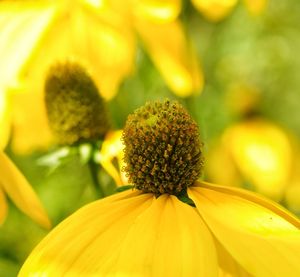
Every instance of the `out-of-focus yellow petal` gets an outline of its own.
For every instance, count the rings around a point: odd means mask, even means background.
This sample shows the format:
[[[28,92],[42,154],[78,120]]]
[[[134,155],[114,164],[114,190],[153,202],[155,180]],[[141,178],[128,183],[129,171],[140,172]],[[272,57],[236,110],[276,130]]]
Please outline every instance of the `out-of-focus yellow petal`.
[[[195,187],[191,187],[188,191],[189,196],[193,199],[199,212],[212,232],[218,240],[237,262],[241,264],[249,273],[255,276],[300,276],[300,270],[299,258],[300,252],[300,221],[281,208],[277,205],[254,194],[240,189],[228,187],[215,186],[204,183],[198,183]]]
[[[127,183],[121,174],[121,170],[123,166],[123,153],[124,146],[121,140],[122,134],[122,130],[117,130],[119,131],[112,131],[107,134],[101,148],[100,154],[99,161],[103,168],[109,173],[116,183],[118,187]],[[113,160],[117,158],[118,159],[119,167],[117,168],[113,165]]]
[[[163,23],[172,21],[176,19],[180,12],[181,8],[181,1],[179,0],[142,0],[138,1],[133,1],[132,6],[134,15],[138,17],[149,20],[155,23]]]
[[[4,221],[6,217],[7,213],[7,209],[8,210],[6,201],[5,196],[2,190],[1,185],[0,186],[0,227],[1,225]]]
[[[266,121],[260,120],[252,120],[238,124],[228,129],[224,135],[223,139],[223,143],[231,153],[235,161],[236,165],[244,176],[256,187],[257,191],[277,201],[281,199],[285,187],[290,173],[292,158],[292,152],[288,137],[280,128]]]
[[[3,151],[0,151],[0,185],[7,194],[21,211],[22,211],[42,226],[46,228],[50,228],[50,222],[48,217],[42,205],[37,196],[23,175],[6,155]]]
[[[25,5],[19,1],[20,2],[8,1],[0,1],[0,59],[0,70],[1,74],[0,79],[0,86],[4,88],[11,85],[13,86],[18,80],[18,76],[22,67],[31,54],[31,51],[51,19],[53,15],[53,10],[50,4],[47,8],[44,4],[30,2]]]
[[[10,94],[6,93],[0,89],[0,150],[4,149],[8,142],[10,133],[11,115],[11,111]]]
[[[219,277],[250,277],[251,275],[245,271],[245,269],[240,265],[239,265],[236,261],[220,243],[216,240],[215,239],[216,250],[217,248],[218,260],[220,268]]]
[[[211,148],[206,157],[205,166],[205,172],[208,179],[214,183],[222,185],[230,185],[239,187],[242,183],[242,180],[234,161],[227,148],[221,143],[217,143],[219,144],[212,145]]]
[[[44,101],[44,96],[41,92],[32,91],[24,93],[17,92],[13,94],[13,116],[12,120],[13,128],[12,147],[15,153],[26,154],[38,149],[47,149],[52,141],[53,139],[51,131],[48,125],[48,121],[45,108]]]
[[[199,65],[193,47],[188,44],[187,39],[184,33],[183,28],[179,21],[175,21],[167,24],[150,24],[144,21],[138,21],[136,25],[137,30],[143,41],[154,63],[166,81],[171,90],[173,90],[178,96],[185,97],[201,90],[203,86],[203,75]]]
[[[201,13],[208,19],[213,21],[217,21],[222,19],[224,18],[230,13],[237,3],[237,0],[191,0],[194,5],[199,11]]]
[[[65,275],[82,276],[191,276],[196,272],[201,276],[217,276],[217,259],[213,240],[207,228],[193,208],[181,202],[176,197],[164,195],[155,200],[152,194],[143,194],[125,191],[122,199],[115,199],[107,198],[88,205],[77,212],[67,219],[52,231],[37,247],[32,253],[22,268],[19,276],[60,276]]]
[[[80,1],[57,1],[55,17],[48,25],[39,42],[32,51],[31,59],[26,64],[22,72],[23,79],[29,81],[27,90],[31,91],[34,86],[37,91],[43,90],[43,84],[47,70],[54,63],[69,60],[80,64],[85,67],[100,89],[100,92],[104,98],[110,99],[114,96],[121,81],[132,72],[134,53],[134,40],[133,35],[127,26],[125,20],[119,15],[108,9],[92,9],[87,7]]]
[[[246,6],[250,13],[254,14],[255,15],[260,14],[266,8],[268,1],[269,0],[243,0]]]

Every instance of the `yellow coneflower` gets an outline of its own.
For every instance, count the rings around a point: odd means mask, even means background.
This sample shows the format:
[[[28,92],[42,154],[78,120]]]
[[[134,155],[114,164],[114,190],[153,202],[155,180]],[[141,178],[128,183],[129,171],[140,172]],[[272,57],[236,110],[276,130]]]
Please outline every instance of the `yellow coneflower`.
[[[50,228],[51,224],[47,215],[42,205],[37,196],[26,179],[4,152],[0,149],[0,224],[3,222],[7,214],[7,206],[5,198],[5,192],[19,209],[31,218],[36,222],[45,228]]]
[[[102,6],[101,1],[78,0],[74,1],[66,0],[62,1],[0,1],[0,8],[0,69],[2,73],[0,77],[0,88],[6,93],[9,89],[13,95],[11,103],[12,114],[10,121],[13,127],[12,148],[18,152],[25,153],[38,148],[45,148],[51,142],[52,136],[45,119],[45,109],[43,101],[43,89],[46,73],[53,64],[67,61],[74,61],[86,68],[100,90],[101,95],[106,99],[110,99],[115,95],[120,84],[132,71],[134,66],[135,44],[134,37],[126,21],[111,9]]]
[[[195,180],[200,176],[203,163],[201,142],[197,125],[180,104],[166,101],[147,104],[128,118],[123,134],[125,167],[129,180],[134,186],[133,191],[126,191],[92,203],[82,208],[56,227],[33,251],[21,269],[19,276],[156,276],[217,276],[221,273],[231,276],[246,276],[250,274],[257,276],[299,276],[300,272],[299,258],[300,252],[300,221],[277,205],[254,194],[242,190],[214,185]]]
[[[218,21],[226,17],[233,9],[237,4],[239,0],[191,0],[195,7],[207,18],[212,21]],[[247,8],[250,13],[255,15],[261,13],[265,8],[267,4],[267,0],[245,0],[243,1]]]
[[[94,162],[100,163],[103,167],[112,177],[118,186],[124,184],[122,177],[113,164],[114,157],[118,159],[121,167],[122,161],[123,145],[121,141],[121,137],[122,131],[118,130],[116,131],[112,130],[105,101],[100,95],[96,86],[92,79],[82,66],[76,63],[66,62],[59,63],[51,67],[48,73],[45,84],[45,105],[50,128],[54,135],[57,143],[61,145],[75,146],[79,146],[86,143],[90,145],[96,152],[87,160],[92,163],[93,170],[96,169]],[[101,148],[99,152],[99,145],[94,146],[101,140]]]

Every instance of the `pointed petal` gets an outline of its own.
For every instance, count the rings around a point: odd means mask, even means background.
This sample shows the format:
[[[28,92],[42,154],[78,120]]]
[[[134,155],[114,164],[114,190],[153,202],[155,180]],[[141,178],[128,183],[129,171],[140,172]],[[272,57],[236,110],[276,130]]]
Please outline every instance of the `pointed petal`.
[[[25,263],[19,276],[27,276],[31,274],[37,276],[49,275],[58,276],[66,275],[75,276],[165,276],[192,276],[196,271],[201,276],[217,276],[217,260],[212,237],[194,209],[180,202],[174,197],[165,196],[155,199],[152,194],[143,194],[128,191],[121,193],[124,197],[118,199],[114,196],[89,204],[71,216],[52,231],[36,248]]]
[[[125,183],[122,179],[120,171],[121,167],[122,169],[123,155],[123,150],[124,146],[121,140],[122,134],[122,130],[118,130],[120,131],[113,131],[107,134],[104,141],[100,152],[99,161],[102,166],[110,175],[114,180],[118,186],[124,185]],[[116,158],[118,158],[119,165],[119,169],[118,169],[114,166],[113,161]]]
[[[206,17],[210,20],[213,21],[218,21],[224,18],[230,13],[237,3],[237,0],[192,0],[193,5]]]
[[[6,201],[5,196],[2,190],[1,185],[0,186],[0,227],[1,225],[4,221],[6,217],[8,208],[7,205]]]
[[[164,24],[151,24],[145,21],[137,21],[136,26],[137,30],[143,41],[148,52],[154,63],[164,78],[167,84],[178,96],[185,97],[202,90],[204,80],[202,72],[198,63],[198,59],[192,46],[188,42],[183,30],[183,26],[177,21]]]
[[[299,259],[300,253],[300,223],[298,219],[287,212],[279,206],[252,193],[235,188],[216,186],[205,183],[200,183],[200,186],[191,187],[188,193],[195,203],[199,212],[215,236],[228,252],[248,271],[255,276],[300,276],[300,271]]]
[[[21,210],[35,221],[45,228],[50,228],[50,222],[48,217],[40,201],[28,182],[22,174],[12,162],[6,155],[3,151],[0,151],[0,184],[4,190],[20,210]]]

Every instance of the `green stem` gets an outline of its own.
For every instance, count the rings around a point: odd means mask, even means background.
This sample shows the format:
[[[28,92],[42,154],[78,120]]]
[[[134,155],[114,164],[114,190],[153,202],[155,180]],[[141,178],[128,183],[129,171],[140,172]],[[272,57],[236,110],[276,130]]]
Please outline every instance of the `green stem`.
[[[98,177],[98,173],[99,165],[95,163],[91,158],[88,163],[88,166],[90,171],[92,182],[93,185],[95,190],[98,197],[98,198],[102,198],[106,195],[105,194],[100,184]]]

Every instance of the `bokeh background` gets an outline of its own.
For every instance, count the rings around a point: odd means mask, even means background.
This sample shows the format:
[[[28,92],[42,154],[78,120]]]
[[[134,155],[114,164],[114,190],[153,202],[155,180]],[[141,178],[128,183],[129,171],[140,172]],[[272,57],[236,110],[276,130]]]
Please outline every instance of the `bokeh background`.
[[[119,85],[115,96],[107,102],[109,112],[114,130],[122,129],[128,115],[147,101],[167,98],[179,101],[187,108],[199,125],[204,144],[205,168],[202,178],[207,181],[227,185],[240,186],[261,193],[278,202],[299,216],[300,212],[300,159],[300,79],[298,75],[300,71],[300,5],[298,0],[240,1],[185,1],[180,2],[180,10],[176,20],[182,23],[186,39],[194,52],[193,61],[199,64],[201,78],[204,77],[204,85],[196,87],[188,96],[182,97],[169,86],[140,35],[137,39],[133,70]],[[31,151],[23,155],[12,149],[11,139],[5,150],[31,183],[45,207],[53,224],[57,224],[73,212],[85,204],[97,199],[88,168],[76,154],[70,154],[59,164],[50,166],[42,162],[53,149]],[[0,276],[16,276],[20,267],[32,249],[48,232],[37,225],[17,209],[10,201],[9,214],[0,229]],[[115,183],[109,174],[99,166],[99,178],[106,195],[115,193]],[[200,11],[197,7],[196,2],[215,2],[213,7]],[[233,6],[221,16],[222,6]],[[170,66],[167,74],[172,74],[173,70]],[[162,1],[153,1],[153,5]],[[1,27],[5,22],[0,20]],[[128,5],[133,5],[129,0]]]

